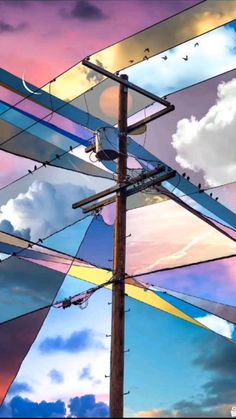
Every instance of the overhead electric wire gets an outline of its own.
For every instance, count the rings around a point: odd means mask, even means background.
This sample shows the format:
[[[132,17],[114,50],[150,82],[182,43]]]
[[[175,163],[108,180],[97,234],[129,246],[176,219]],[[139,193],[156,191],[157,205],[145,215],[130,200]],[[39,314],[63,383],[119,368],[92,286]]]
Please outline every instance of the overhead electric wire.
[[[89,299],[97,290],[98,290],[107,286],[117,281],[113,276],[110,279],[103,283],[90,288],[86,290],[72,296],[66,297],[63,299],[52,303],[39,308],[26,313],[13,318],[7,320],[0,323],[0,327],[2,325],[18,319],[40,311],[42,310],[49,309],[53,307],[55,307],[56,304],[63,303],[63,301],[85,294],[87,294]],[[80,305],[75,303],[71,303],[71,305]],[[84,302],[80,303],[83,304],[83,303]]]

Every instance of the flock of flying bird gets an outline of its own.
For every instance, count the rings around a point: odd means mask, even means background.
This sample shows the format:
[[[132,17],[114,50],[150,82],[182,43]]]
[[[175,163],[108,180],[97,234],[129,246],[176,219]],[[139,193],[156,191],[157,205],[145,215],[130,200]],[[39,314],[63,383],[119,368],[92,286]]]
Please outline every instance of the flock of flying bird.
[[[151,49],[147,48],[144,50],[144,54],[145,53],[149,54]],[[183,56],[182,58],[184,61],[188,61],[189,57],[187,54],[184,58]],[[142,61],[147,60],[151,57],[148,57],[148,55],[144,55],[143,59],[144,60]],[[166,61],[168,58],[168,56],[166,55],[162,56],[161,58]],[[200,46],[199,45],[199,44],[197,41],[194,45],[194,47]],[[129,61],[130,64],[134,63],[134,61],[135,60],[131,59]]]
[[[35,171],[39,168],[35,165],[33,170],[28,170],[29,175],[30,174],[33,174],[33,171]],[[204,188],[203,190],[202,187],[200,183],[198,185],[199,192],[204,192]],[[190,178],[190,177],[185,175],[187,174],[183,172],[182,176],[186,178],[189,182]],[[42,163],[43,166],[46,167],[46,165],[50,165],[50,162],[47,161]],[[144,51],[144,53],[150,53],[150,49],[148,48],[147,47]],[[167,55],[165,55],[161,57],[161,58],[166,61],[168,59]],[[188,61],[189,58],[187,54],[185,57],[182,57],[183,60]],[[143,60],[148,60],[149,58],[146,54],[143,58]],[[200,46],[199,45],[199,43],[197,41],[194,45],[194,47]],[[60,159],[60,157],[57,153],[56,155],[56,159]],[[129,60],[129,63],[131,64],[135,61],[133,60]],[[167,99],[167,95],[162,98]],[[119,72],[114,73],[118,75],[119,75]],[[70,145],[70,149],[72,152],[72,148]],[[218,200],[218,197],[216,197],[215,200]],[[210,193],[211,198],[212,197],[212,193]],[[41,241],[43,240],[39,239],[40,242],[43,242]],[[85,57],[88,59],[89,59],[89,57]],[[54,79],[53,81],[55,81]]]

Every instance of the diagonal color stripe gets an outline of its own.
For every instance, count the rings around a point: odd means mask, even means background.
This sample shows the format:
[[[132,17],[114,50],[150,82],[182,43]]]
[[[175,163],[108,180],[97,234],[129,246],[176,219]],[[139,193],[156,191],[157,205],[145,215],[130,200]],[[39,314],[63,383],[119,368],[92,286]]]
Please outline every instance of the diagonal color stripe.
[[[200,323],[190,317],[161,298],[151,291],[146,291],[143,289],[126,283],[125,290],[126,294],[131,297],[148,305],[173,315],[194,324],[195,325],[203,327]],[[112,275],[111,272],[96,268],[89,268],[72,266],[68,273],[70,275],[76,278],[90,282],[94,284],[98,285],[110,279]],[[111,285],[105,287],[111,289]]]
[[[180,300],[182,300],[189,304],[199,308],[226,320],[233,323],[236,323],[236,307],[204,299],[186,294],[168,289],[162,288],[154,287],[155,291],[159,290],[168,294]]]

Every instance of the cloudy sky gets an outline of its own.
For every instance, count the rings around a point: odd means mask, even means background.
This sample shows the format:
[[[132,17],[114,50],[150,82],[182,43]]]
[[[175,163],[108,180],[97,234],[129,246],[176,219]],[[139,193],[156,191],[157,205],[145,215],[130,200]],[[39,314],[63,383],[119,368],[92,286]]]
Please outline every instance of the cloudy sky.
[[[196,48],[192,41],[166,52],[168,59],[164,61],[159,55],[130,70],[130,80],[160,95],[166,95],[176,105],[176,111],[149,126],[145,136],[135,138],[165,162],[180,170],[189,172],[194,181],[210,187],[235,180],[236,169],[233,157],[236,152],[234,146],[236,81],[235,66],[235,25],[231,24],[198,38]],[[126,332],[127,349],[125,391],[130,391],[125,400],[126,415],[137,417],[188,416],[193,414],[227,416],[230,412],[236,387],[235,376],[230,367],[235,361],[235,348],[232,343],[213,333],[164,313],[135,300],[127,299]],[[34,1],[0,0],[0,25],[1,67],[20,77],[24,73],[27,80],[38,86],[46,83],[88,55],[184,9],[199,2],[195,0],[148,0],[144,2],[139,0],[122,1],[108,0]],[[83,310],[73,307],[67,310],[51,309],[36,340],[22,366],[0,412],[1,417],[63,417],[67,414],[80,417],[108,417],[109,395],[109,362],[110,306],[111,296],[109,290],[100,290],[90,300],[87,309]],[[71,203],[111,185],[107,179],[84,176],[76,172],[48,166],[8,186],[7,185],[34,168],[36,162],[1,152],[2,170],[0,174],[1,189],[0,200],[0,229],[36,241],[79,219],[83,214],[71,210]],[[150,275],[143,279],[148,282],[229,304],[235,304],[235,264],[230,260],[204,265],[197,275],[195,267]],[[146,218],[146,233],[140,228],[133,243],[131,238],[130,250],[145,256],[144,241],[152,242],[157,231],[152,228],[152,210],[150,206]],[[67,276],[57,298],[63,298],[89,288],[91,284]],[[204,323],[218,332],[235,339],[235,328],[223,320],[217,321],[205,315]],[[184,232],[181,222],[176,230],[175,245],[186,252],[190,247],[177,238]],[[104,230],[101,225],[96,231],[93,247],[103,249],[101,238]],[[88,236],[82,252],[86,259],[93,248]],[[161,262],[155,258],[156,249],[152,249],[148,263],[155,268]],[[130,229],[143,225],[138,216],[129,223]],[[135,266],[137,256],[128,265],[133,274],[141,272]],[[172,93],[212,77],[212,79],[192,88]],[[169,251],[175,259],[179,255],[174,245]],[[162,235],[166,249],[169,235],[163,230]],[[72,124],[67,128],[78,134],[77,128]],[[201,318],[200,312],[191,312],[192,317]],[[210,348],[211,356],[204,352],[205,344]],[[207,247],[218,247],[217,239],[212,246],[206,241]],[[7,96],[1,89],[1,98],[6,100]],[[168,218],[172,212],[167,210],[163,216]],[[190,57],[187,62],[182,59],[187,53]],[[227,138],[227,144],[220,141],[222,137]],[[81,157],[81,149],[73,153]],[[78,238],[78,247],[82,237],[81,233]],[[185,232],[192,233],[185,225]],[[56,121],[63,127],[64,121]],[[36,216],[40,212],[40,224]],[[139,269],[144,261],[140,258]],[[113,233],[111,227],[107,237]]]
[[[128,4],[124,1],[118,2],[113,0],[109,2],[105,0],[93,1],[86,0],[80,1],[73,0],[69,2],[65,1],[58,2],[45,0],[31,1],[11,0],[10,2],[1,0],[0,4],[1,8],[1,46],[8,45],[1,57],[1,66],[19,76],[25,73],[25,78],[35,84],[42,85],[69,68],[85,57],[124,38],[199,2],[198,0],[169,0],[164,3],[159,0],[143,2],[139,0],[131,0]],[[19,47],[16,52],[15,45],[16,37]]]

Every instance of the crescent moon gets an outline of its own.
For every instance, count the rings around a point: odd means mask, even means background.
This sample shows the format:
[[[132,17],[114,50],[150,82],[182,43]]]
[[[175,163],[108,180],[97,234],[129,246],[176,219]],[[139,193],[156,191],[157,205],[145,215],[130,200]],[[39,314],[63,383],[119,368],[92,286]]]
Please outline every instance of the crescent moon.
[[[37,95],[43,94],[40,92],[35,92],[28,87],[24,79],[24,72],[22,75],[22,83],[24,87],[29,93]]]

